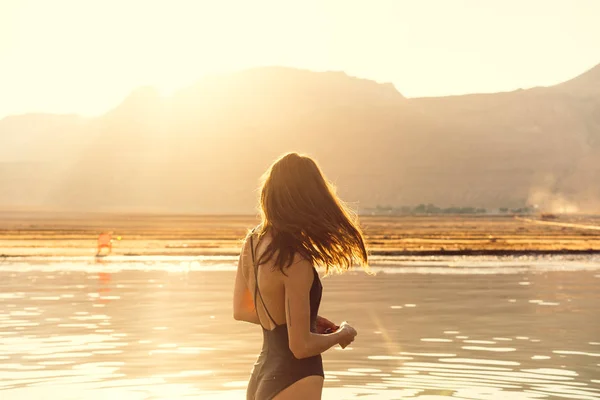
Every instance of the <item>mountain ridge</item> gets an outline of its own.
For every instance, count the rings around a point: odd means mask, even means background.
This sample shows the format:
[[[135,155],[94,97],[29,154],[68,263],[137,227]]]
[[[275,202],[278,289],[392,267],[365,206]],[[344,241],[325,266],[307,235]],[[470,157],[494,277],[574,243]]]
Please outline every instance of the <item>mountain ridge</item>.
[[[442,206],[517,207],[532,203],[553,210],[564,203],[590,213],[599,210],[600,194],[593,181],[600,173],[600,92],[595,90],[600,64],[581,75],[557,85],[506,92],[437,97],[406,98],[392,85],[348,76],[342,72],[316,72],[284,67],[257,68],[203,80],[166,98],[153,88],[138,88],[115,107],[99,117],[36,115],[0,119],[0,185],[6,189],[0,195],[0,207],[31,205],[74,210],[124,210],[149,209],[207,213],[253,212],[258,177],[275,157],[287,151],[307,152],[317,158],[330,178],[338,185],[341,196],[359,208],[387,205],[396,206],[432,203]]]

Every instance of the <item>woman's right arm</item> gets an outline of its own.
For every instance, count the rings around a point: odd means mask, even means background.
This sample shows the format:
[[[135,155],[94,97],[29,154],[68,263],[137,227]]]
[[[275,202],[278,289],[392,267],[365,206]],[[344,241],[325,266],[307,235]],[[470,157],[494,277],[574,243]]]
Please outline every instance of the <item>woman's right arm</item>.
[[[344,324],[345,326],[330,334],[322,334],[312,333],[310,329],[310,290],[314,277],[313,267],[307,260],[301,260],[286,270],[287,275],[284,279],[285,293],[286,321],[288,329],[289,347],[295,357],[299,359],[314,356],[320,354],[339,343],[347,345],[352,340],[356,333],[349,325]]]
[[[244,243],[238,262],[238,264],[235,281],[233,300],[233,315],[236,320],[249,322],[255,324],[260,324],[260,322],[255,307],[253,298],[251,293],[247,286],[247,284],[243,272],[243,257],[247,244]]]

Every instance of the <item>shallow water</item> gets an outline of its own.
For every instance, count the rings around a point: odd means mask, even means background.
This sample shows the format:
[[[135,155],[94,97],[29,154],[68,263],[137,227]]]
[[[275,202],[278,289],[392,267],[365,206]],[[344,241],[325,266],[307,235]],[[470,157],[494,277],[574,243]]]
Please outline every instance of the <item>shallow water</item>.
[[[351,349],[332,349],[324,355],[326,374],[325,399],[373,398],[378,399],[600,399],[600,260],[591,257],[507,258],[380,258],[374,260],[375,277],[358,272],[323,278],[324,296],[320,314],[336,321],[348,319],[360,333]],[[0,399],[163,398],[244,398],[244,389],[262,337],[258,327],[231,319],[231,295],[235,257],[193,258],[148,257],[95,260],[83,257],[0,260]]]

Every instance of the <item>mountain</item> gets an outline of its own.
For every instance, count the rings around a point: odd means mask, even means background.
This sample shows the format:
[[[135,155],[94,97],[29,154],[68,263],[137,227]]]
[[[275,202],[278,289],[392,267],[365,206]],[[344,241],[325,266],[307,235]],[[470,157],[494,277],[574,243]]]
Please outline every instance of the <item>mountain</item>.
[[[552,87],[536,88],[504,93],[418,99],[414,100],[430,117],[447,126],[438,128],[439,134],[450,134],[452,140],[448,141],[445,154],[452,158],[453,169],[468,178],[459,180],[464,185],[456,189],[479,191],[486,187],[486,201],[479,204],[494,203],[492,196],[496,196],[497,200],[505,199],[508,192],[547,208],[574,207],[591,212],[600,211],[600,189],[595,178],[600,177],[600,65],[569,81]],[[452,148],[452,143],[463,149]]]
[[[355,78],[340,72],[313,72],[281,67],[257,68],[231,74],[209,77],[166,98],[151,88],[138,88],[107,114],[94,118],[48,115],[9,116],[0,122],[0,209],[23,207],[87,211],[144,211],[194,213],[253,213],[260,176],[274,158],[287,151],[305,152],[316,157],[345,200],[360,208],[434,203],[441,206],[518,207],[531,202],[549,210],[567,206],[590,212],[600,211],[600,188],[596,183],[600,173],[600,65],[572,80],[553,86],[504,93],[410,99],[405,98],[393,85]]]

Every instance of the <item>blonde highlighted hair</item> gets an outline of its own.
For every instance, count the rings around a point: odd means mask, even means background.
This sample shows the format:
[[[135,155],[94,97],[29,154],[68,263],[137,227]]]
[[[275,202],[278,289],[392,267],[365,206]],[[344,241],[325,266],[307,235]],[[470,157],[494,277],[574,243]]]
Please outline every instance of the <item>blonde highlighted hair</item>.
[[[290,267],[297,253],[314,265],[324,267],[327,273],[331,271],[342,272],[350,268],[356,263],[368,269],[368,256],[363,236],[358,223],[357,216],[336,196],[334,188],[326,179],[315,161],[309,157],[295,153],[287,153],[273,163],[264,175],[260,196],[260,210],[262,222],[259,232],[259,241],[268,231],[272,239],[258,260],[258,265],[263,264],[274,258],[274,267],[285,273],[285,268]]]

